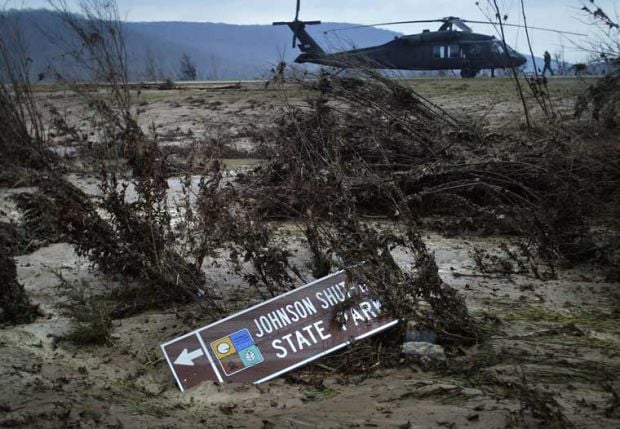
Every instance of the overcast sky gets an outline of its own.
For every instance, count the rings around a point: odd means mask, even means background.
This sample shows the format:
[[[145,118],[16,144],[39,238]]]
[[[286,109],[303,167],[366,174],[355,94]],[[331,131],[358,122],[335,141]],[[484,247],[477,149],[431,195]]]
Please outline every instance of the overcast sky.
[[[190,21],[219,22],[235,24],[268,24],[273,21],[290,20],[294,17],[295,0],[117,0],[123,17],[131,21]],[[453,16],[484,21],[485,17],[474,0],[302,0],[300,19],[369,24],[379,22],[425,19]],[[586,33],[593,33],[580,10],[580,0],[525,0],[529,25]],[[586,54],[571,46],[570,41],[556,34],[533,31],[532,35],[535,54],[541,56],[545,49],[555,53],[564,44],[567,59],[571,61],[582,59]],[[497,0],[503,12],[508,14],[510,23],[517,24],[522,22],[519,0]],[[508,44],[525,53],[527,47],[523,30],[509,30],[507,36]],[[389,29],[409,34],[418,32],[435,24],[390,26]],[[46,7],[46,0],[23,0],[23,7]],[[616,0],[596,0],[611,13],[615,11]],[[493,26],[475,25],[474,31],[493,34]],[[578,44],[586,44],[581,39],[570,36]],[[480,0],[480,5],[487,5],[489,0]],[[71,4],[78,0],[66,0]]]

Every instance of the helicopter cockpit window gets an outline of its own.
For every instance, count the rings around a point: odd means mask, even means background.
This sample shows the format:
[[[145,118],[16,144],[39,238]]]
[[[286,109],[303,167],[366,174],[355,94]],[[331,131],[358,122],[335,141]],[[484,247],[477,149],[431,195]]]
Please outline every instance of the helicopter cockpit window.
[[[503,54],[505,53],[503,45],[499,42],[495,42],[492,46],[493,52],[497,53],[498,54]]]
[[[444,48],[443,46],[434,46],[433,49],[433,58],[443,58],[445,57]]]

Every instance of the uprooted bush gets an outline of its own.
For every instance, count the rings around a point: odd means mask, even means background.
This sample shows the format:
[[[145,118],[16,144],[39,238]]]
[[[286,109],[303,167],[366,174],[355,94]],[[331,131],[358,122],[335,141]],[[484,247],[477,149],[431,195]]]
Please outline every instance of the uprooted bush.
[[[43,186],[37,198],[46,199],[51,198],[56,200],[55,205],[60,204],[59,210],[51,214],[57,221],[57,226],[69,242],[74,244],[78,253],[89,258],[102,271],[137,283],[117,292],[124,304],[116,312],[117,317],[153,306],[165,307],[173,303],[186,303],[198,300],[208,303],[209,309],[216,312],[220,309],[206,285],[204,273],[188,262],[176,252],[167,215],[163,208],[155,209],[143,200],[129,204],[125,199],[125,190],[113,191],[104,201],[103,206],[110,210],[110,219],[104,219],[98,215],[94,206],[88,202],[88,198],[69,185],[65,184],[60,188],[55,184],[52,189]],[[114,178],[111,183],[118,186]]]
[[[261,200],[262,210],[273,218],[297,217],[306,213],[308,204],[324,198],[320,183],[331,180],[330,164],[337,163],[341,171],[333,181],[345,180],[352,204],[359,214],[381,216],[396,219],[403,215],[403,210],[394,206],[395,201],[410,211],[415,221],[433,215],[449,216],[463,226],[463,216],[473,220],[468,224],[484,231],[507,233],[521,237],[533,254],[548,261],[574,263],[588,259],[607,247],[606,239],[595,241],[591,235],[592,224],[601,224],[614,236],[618,226],[612,214],[618,210],[620,175],[620,158],[617,145],[607,142],[581,141],[567,133],[537,135],[535,144],[526,136],[485,135],[484,130],[453,117],[418,95],[406,84],[368,72],[360,77],[344,77],[322,74],[317,81],[303,82],[312,93],[306,107],[290,106],[273,132],[274,145],[271,164],[256,171],[267,196]],[[323,207],[314,217],[329,213],[329,207]]]
[[[420,237],[417,214],[412,210],[401,185],[400,172],[425,160],[451,152],[449,134],[458,132],[457,121],[439,108],[424,100],[407,87],[374,74],[367,79],[338,78],[324,74],[312,86],[316,93],[305,108],[290,107],[280,121],[271,139],[274,143],[272,160],[245,178],[256,212],[264,219],[292,218],[301,222],[312,258],[312,271],[317,275],[325,274],[331,266],[346,267],[357,266],[355,272],[380,300],[389,314],[404,320],[412,320],[435,329],[443,342],[475,342],[479,339],[476,323],[469,315],[461,297],[440,279],[434,258]],[[389,231],[363,219],[365,214],[382,215],[395,221]],[[394,259],[394,252],[406,253],[413,261],[408,268]]]
[[[103,168],[101,194],[96,203],[59,176],[51,176],[40,181],[37,193],[20,198],[19,204],[25,214],[25,223],[34,226],[50,219],[56,234],[75,245],[78,254],[87,256],[102,270],[140,284],[126,289],[123,301],[134,311],[153,305],[161,306],[176,302],[186,303],[195,300],[206,302],[212,312],[220,310],[215,293],[207,287],[202,267],[204,259],[219,248],[228,248],[233,261],[248,283],[264,294],[273,295],[292,288],[303,279],[290,260],[291,250],[274,240],[272,231],[266,224],[275,208],[303,220],[317,275],[324,274],[333,266],[348,267],[366,261],[360,274],[394,316],[426,324],[436,329],[444,341],[477,341],[476,328],[461,298],[439,278],[434,260],[419,235],[414,214],[402,189],[381,175],[392,170],[392,164],[407,165],[450,151],[446,135],[456,130],[456,121],[403,87],[375,76],[376,81],[342,81],[342,91],[349,96],[360,90],[372,107],[374,116],[344,137],[334,131],[341,112],[330,106],[326,96],[330,82],[326,77],[318,82],[321,94],[307,123],[297,117],[287,126],[298,133],[280,141],[273,163],[253,175],[259,186],[225,187],[217,162],[199,182],[197,192],[192,191],[192,177],[185,177],[183,207],[178,207],[182,220],[174,230],[168,199],[168,163],[153,139],[147,139],[138,129],[125,134],[127,165],[131,168],[132,178],[125,182]],[[401,222],[403,233],[382,231],[362,220],[360,207],[370,208],[382,214],[386,209]],[[397,248],[413,254],[412,268],[403,270],[390,253]],[[377,140],[364,140],[368,134],[368,126],[375,127]],[[366,143],[366,147],[351,145],[351,141]],[[314,136],[304,135],[308,130],[317,130]],[[355,115],[346,119],[354,124]],[[401,141],[408,142],[404,151]]]
[[[313,272],[323,274],[332,266],[346,267],[365,262],[360,274],[392,315],[434,328],[442,343],[479,341],[481,335],[477,322],[469,316],[462,298],[439,278],[435,262],[420,236],[419,225],[429,215],[452,215],[458,222],[465,211],[472,222],[492,231],[512,234],[520,239],[520,248],[537,274],[536,261],[577,263],[590,259],[598,252],[605,252],[617,234],[618,224],[611,213],[617,212],[620,182],[618,149],[613,145],[580,141],[567,134],[539,135],[535,144],[525,136],[487,136],[483,130],[451,116],[423,98],[407,85],[368,72],[360,77],[332,76],[324,72],[317,80],[301,82],[311,93],[305,106],[289,106],[267,140],[274,142],[269,163],[258,168],[244,179],[260,219],[295,219],[302,224],[311,254]],[[611,239],[607,244],[592,235],[593,226],[601,227]],[[393,254],[405,251],[411,255],[413,262],[409,269]],[[390,232],[369,219],[390,219]]]
[[[189,262],[178,252],[167,200],[167,185],[165,163],[153,143],[142,141],[135,150],[129,162],[136,164],[132,186],[136,195],[128,195],[129,183],[120,181],[115,174],[102,169],[101,196],[97,203],[60,176],[43,177],[37,184],[39,189],[33,194],[23,194],[18,201],[18,205],[23,212],[25,224],[34,226],[40,224],[53,225],[54,232],[64,240],[75,245],[78,254],[87,257],[102,271],[132,283],[115,292],[122,298],[122,305],[115,310],[117,317],[155,306],[167,306],[173,303],[187,303],[197,300],[203,303],[216,315],[221,309],[210,289],[206,285],[205,276],[198,266]],[[105,216],[99,213],[98,208],[103,209]]]
[[[19,196],[16,201],[23,215],[24,228],[46,241],[63,240],[73,244],[78,254],[87,257],[102,271],[120,279],[124,286],[113,291],[120,299],[120,303],[113,311],[114,316],[121,316],[154,306],[162,307],[177,303],[200,302],[207,307],[210,314],[217,315],[221,310],[217,298],[206,284],[205,275],[201,268],[204,249],[192,246],[204,246],[203,241],[192,243],[192,230],[184,238],[175,233],[168,198],[169,163],[157,146],[157,137],[147,138],[137,121],[138,110],[128,80],[128,57],[123,26],[116,2],[96,0],[80,3],[81,15],[73,13],[65,1],[51,1],[50,5],[57,11],[67,30],[56,42],[64,47],[77,70],[97,81],[106,82],[95,92],[92,87],[58,74],[57,78],[65,82],[74,93],[83,97],[89,109],[91,123],[100,136],[94,152],[95,162],[101,164],[100,196],[92,199],[55,172],[36,176],[36,192]],[[121,167],[116,170],[108,168],[110,156]],[[192,262],[185,258],[187,253],[202,257]],[[130,177],[123,180],[119,174],[128,170]],[[28,81],[24,80],[24,91],[32,91]],[[72,124],[62,123],[61,128],[69,130]],[[190,251],[183,250],[189,242]]]

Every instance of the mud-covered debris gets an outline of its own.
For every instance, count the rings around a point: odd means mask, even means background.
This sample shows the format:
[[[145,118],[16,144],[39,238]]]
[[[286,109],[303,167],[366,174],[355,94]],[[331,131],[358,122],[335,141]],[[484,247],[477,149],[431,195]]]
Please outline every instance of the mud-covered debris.
[[[402,352],[406,357],[411,358],[424,366],[434,367],[437,366],[441,366],[445,364],[447,360],[443,347],[435,344],[430,344],[426,342],[405,342],[402,347]]]

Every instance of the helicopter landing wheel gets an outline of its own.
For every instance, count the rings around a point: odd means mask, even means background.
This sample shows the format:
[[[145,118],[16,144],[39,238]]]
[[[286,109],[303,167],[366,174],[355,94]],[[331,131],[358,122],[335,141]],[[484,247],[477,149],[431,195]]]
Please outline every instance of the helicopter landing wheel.
[[[462,69],[460,73],[461,77],[464,78],[474,78],[478,74],[479,70],[469,69]]]

